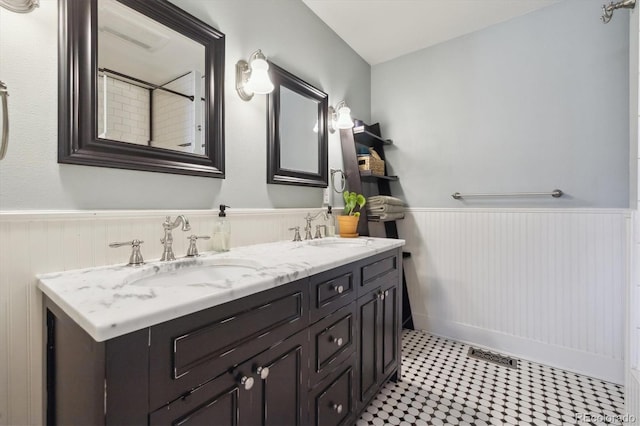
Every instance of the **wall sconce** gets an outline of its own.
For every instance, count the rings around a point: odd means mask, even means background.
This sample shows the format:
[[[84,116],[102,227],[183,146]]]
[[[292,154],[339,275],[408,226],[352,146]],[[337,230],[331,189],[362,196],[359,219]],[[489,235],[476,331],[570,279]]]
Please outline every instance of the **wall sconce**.
[[[259,49],[250,55],[249,61],[239,60],[236,65],[236,89],[241,99],[248,101],[252,99],[254,94],[267,94],[272,92],[274,88],[268,73],[269,65],[264,54]]]
[[[350,113],[350,109],[343,100],[338,103],[335,108],[330,106],[329,107],[329,129],[332,134],[338,129],[350,129],[354,127],[354,124]]]

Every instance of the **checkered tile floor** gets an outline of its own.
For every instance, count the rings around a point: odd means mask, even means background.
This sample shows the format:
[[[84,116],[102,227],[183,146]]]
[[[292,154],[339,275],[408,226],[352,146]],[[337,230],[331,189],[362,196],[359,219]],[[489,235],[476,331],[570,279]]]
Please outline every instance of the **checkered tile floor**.
[[[517,370],[467,357],[468,345],[438,337],[419,331],[404,331],[403,339],[402,382],[388,383],[374,399],[358,421],[356,426],[379,425],[551,425],[622,424],[615,417],[624,414],[624,396],[622,386],[520,359]]]

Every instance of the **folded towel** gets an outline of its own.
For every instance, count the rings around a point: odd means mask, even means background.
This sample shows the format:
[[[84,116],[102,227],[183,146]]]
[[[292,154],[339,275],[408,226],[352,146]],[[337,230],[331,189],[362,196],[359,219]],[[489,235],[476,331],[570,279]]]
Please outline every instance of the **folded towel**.
[[[386,213],[405,213],[405,207],[400,205],[384,204],[375,204],[373,205],[368,205],[367,209],[371,214]]]
[[[381,214],[369,215],[368,218],[370,219],[374,219],[384,221],[386,221],[404,219],[404,213],[379,213]]]
[[[404,206],[406,204],[402,200],[394,197],[388,196],[379,195],[375,196],[368,197],[367,202],[371,205],[376,205],[387,204]]]

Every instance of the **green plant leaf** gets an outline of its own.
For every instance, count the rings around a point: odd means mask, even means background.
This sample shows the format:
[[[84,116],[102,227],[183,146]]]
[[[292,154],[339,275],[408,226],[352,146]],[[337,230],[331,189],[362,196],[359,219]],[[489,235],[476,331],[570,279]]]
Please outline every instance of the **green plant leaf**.
[[[356,217],[360,217],[360,212],[357,212],[353,213],[353,216]]]

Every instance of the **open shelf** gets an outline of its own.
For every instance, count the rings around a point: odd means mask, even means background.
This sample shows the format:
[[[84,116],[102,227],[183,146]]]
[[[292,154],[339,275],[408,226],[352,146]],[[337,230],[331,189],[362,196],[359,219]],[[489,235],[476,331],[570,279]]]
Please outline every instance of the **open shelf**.
[[[366,130],[364,126],[358,126],[353,128],[353,133],[355,142],[370,147],[375,147],[379,145],[390,145],[394,142],[390,139],[384,139]]]
[[[360,177],[365,180],[376,180],[378,179],[391,181],[395,181],[399,180],[398,176],[388,176],[378,175],[372,174],[371,170],[363,171],[361,169],[360,173]]]
[[[368,215],[366,219],[370,222],[392,222],[400,220],[402,220],[405,218],[397,219],[386,219],[382,220],[379,216],[372,215]]]

